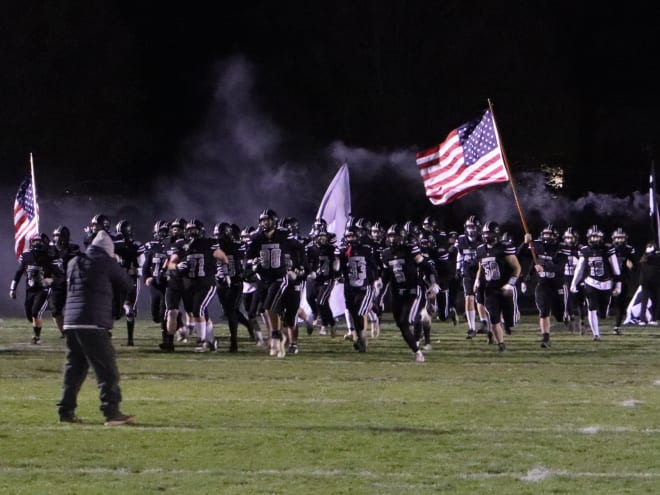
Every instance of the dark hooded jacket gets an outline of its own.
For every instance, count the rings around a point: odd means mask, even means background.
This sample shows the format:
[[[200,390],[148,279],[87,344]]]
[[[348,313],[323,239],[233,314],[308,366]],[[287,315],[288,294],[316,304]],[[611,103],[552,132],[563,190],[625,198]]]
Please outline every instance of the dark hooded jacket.
[[[113,293],[126,292],[131,288],[132,283],[125,270],[121,268],[114,256],[114,244],[107,232],[101,231],[96,236],[86,251],[75,257],[67,264],[67,295],[64,313],[64,330],[79,329],[109,329],[113,327],[112,305]]]

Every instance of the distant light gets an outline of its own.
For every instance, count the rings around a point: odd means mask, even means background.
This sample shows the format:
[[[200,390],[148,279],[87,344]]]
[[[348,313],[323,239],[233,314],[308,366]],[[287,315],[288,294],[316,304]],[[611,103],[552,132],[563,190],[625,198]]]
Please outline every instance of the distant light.
[[[541,169],[545,176],[545,182],[547,186],[553,189],[558,191],[563,189],[564,185],[564,169],[560,166],[541,165]]]

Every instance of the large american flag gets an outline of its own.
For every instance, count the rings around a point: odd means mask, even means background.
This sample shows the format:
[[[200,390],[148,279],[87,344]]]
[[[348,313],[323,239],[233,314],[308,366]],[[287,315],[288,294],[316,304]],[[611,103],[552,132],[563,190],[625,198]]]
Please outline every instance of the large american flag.
[[[489,109],[480,116],[462,125],[450,132],[444,142],[432,148],[417,154],[416,161],[424,182],[426,195],[434,205],[446,204],[456,200],[474,190],[493,183],[509,181],[492,115]]]
[[[15,249],[17,259],[26,248],[26,244],[29,248],[29,239],[39,232],[39,211],[34,192],[31,177],[27,177],[20,185],[14,203]]]

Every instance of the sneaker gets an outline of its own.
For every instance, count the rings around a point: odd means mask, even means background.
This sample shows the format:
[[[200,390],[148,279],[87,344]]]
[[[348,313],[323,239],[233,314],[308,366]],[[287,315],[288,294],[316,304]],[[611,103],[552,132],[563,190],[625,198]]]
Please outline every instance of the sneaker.
[[[306,330],[308,335],[312,335],[314,328],[313,324],[307,321],[305,322]]]
[[[415,361],[418,363],[423,363],[425,362],[425,358],[424,355],[421,350],[418,350],[415,354]]]
[[[319,331],[319,335],[327,335],[327,330],[325,326],[321,326],[320,330]]]
[[[265,344],[262,338],[255,343],[255,346],[258,348],[262,348],[266,345]]]
[[[343,339],[346,340],[353,340],[353,332],[349,331],[344,335]]]
[[[359,352],[362,353],[366,352],[366,345],[364,339],[360,338],[358,338],[353,344],[354,349]]]
[[[486,334],[488,331],[488,324],[484,321],[482,321],[481,324],[480,328],[478,329],[476,333],[481,334]]]
[[[232,353],[237,353],[238,351],[238,346],[237,342],[231,342],[229,348],[229,352]]]
[[[182,343],[186,343],[188,342],[187,335],[184,329],[180,329],[176,331],[177,338],[177,342]]]
[[[130,425],[135,423],[135,417],[126,415],[119,413],[115,415],[106,419],[104,423],[105,426],[113,426]]]
[[[64,416],[60,416],[59,421],[63,423],[79,424],[83,423],[82,419],[74,415],[68,415]]]
[[[477,332],[473,329],[469,329],[467,332],[466,337],[467,340],[472,339],[475,335],[476,337]]]
[[[505,351],[506,349],[505,342],[504,344],[503,342],[498,344],[498,351],[501,352]]]
[[[41,339],[39,338],[41,337],[33,336],[31,340],[31,343],[34,345],[40,345],[41,343]]]
[[[169,343],[163,342],[159,344],[159,348],[163,351],[168,352],[174,352],[174,345],[171,343]]]
[[[619,327],[614,327],[612,333],[615,335],[622,335],[622,332]]]
[[[299,353],[299,349],[297,345],[298,344],[290,344],[288,350],[289,354],[293,354],[294,355]]]
[[[545,342],[541,342],[541,348],[550,348],[551,346],[549,341],[547,342],[543,341]]]
[[[330,329],[330,336],[332,337],[336,337],[336,330],[334,326],[331,326]]]
[[[505,325],[504,328],[504,333],[507,335],[511,335],[512,333],[512,328],[509,326]]]
[[[216,349],[214,349],[214,344],[208,342],[204,342],[199,346],[194,349],[195,354],[196,353],[206,353]]]
[[[487,341],[486,341],[488,345],[492,345],[494,344],[494,340],[493,333],[491,332],[489,332],[487,336]]]
[[[654,320],[648,322],[648,325],[653,326],[657,326],[659,325],[658,321]]]
[[[452,322],[454,326],[457,326],[458,322],[458,315],[455,308],[451,308],[450,310],[450,314]]]
[[[134,341],[132,340],[128,340],[126,346],[127,346],[131,347],[134,346]]]
[[[599,341],[601,340],[600,336],[594,336],[593,339],[593,341]]]
[[[431,351],[432,349],[432,345],[429,343],[428,343],[424,345],[422,349],[425,351]]]

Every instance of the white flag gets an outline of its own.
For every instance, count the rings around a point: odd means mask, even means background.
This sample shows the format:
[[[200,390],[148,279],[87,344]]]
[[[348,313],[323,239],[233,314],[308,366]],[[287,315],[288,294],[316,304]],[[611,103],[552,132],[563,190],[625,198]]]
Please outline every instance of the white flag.
[[[327,223],[328,232],[336,234],[338,243],[343,236],[346,223],[351,214],[351,205],[350,188],[348,164],[344,163],[339,169],[325,193],[321,202],[316,218],[323,218]],[[334,316],[336,317],[344,315],[345,309],[345,302],[343,290],[343,284],[336,284],[330,297],[330,306]]]
[[[316,218],[323,218],[327,223],[328,232],[335,233],[340,240],[343,235],[345,226],[351,212],[351,205],[350,188],[348,164],[344,163],[339,169],[325,193],[320,205]]]

